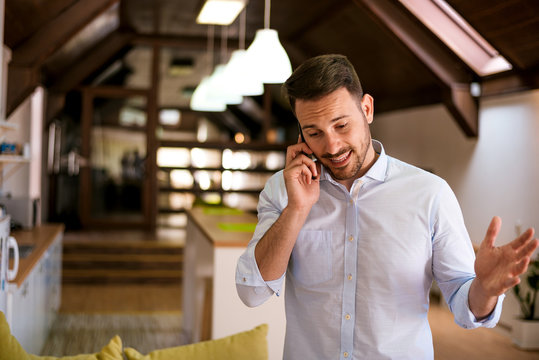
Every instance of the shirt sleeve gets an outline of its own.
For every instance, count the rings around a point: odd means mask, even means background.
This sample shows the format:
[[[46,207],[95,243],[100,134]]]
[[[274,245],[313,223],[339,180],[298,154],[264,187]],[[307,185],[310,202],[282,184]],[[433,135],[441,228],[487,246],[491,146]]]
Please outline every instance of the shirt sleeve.
[[[239,259],[237,264],[235,280],[238,294],[241,300],[248,306],[253,307],[262,304],[274,294],[280,295],[284,281],[285,273],[278,279],[270,281],[265,281],[261,275],[254,255],[255,247],[258,242],[271,227],[279,217],[287,200],[281,171],[270,178],[260,196],[257,208],[258,214],[258,222],[253,236],[246,249]]]
[[[454,317],[456,323],[463,328],[471,329],[479,327],[495,327],[500,317],[504,295],[499,296],[495,310],[485,319],[478,321],[470,310],[468,299],[470,286],[475,276],[474,266],[475,256],[472,244],[465,226],[461,210],[457,200],[449,185],[444,181],[433,206],[433,226],[432,230],[433,244],[433,274]]]

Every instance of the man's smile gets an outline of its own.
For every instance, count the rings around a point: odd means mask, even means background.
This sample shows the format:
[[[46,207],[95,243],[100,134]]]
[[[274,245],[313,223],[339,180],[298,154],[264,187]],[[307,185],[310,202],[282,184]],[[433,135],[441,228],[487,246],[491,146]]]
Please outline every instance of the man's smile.
[[[347,152],[337,157],[326,157],[331,163],[334,167],[342,167],[346,165],[351,156],[352,150],[348,150]]]

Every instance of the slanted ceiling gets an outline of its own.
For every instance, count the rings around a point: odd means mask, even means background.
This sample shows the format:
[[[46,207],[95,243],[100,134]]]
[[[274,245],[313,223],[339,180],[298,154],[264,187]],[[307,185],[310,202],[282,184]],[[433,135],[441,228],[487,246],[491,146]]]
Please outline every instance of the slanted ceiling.
[[[276,29],[294,67],[311,56],[326,53],[340,53],[348,56],[356,68],[366,91],[374,96],[377,113],[423,105],[441,103],[445,105],[467,136],[478,136],[478,100],[470,95],[470,82],[482,83],[482,97],[538,88],[539,78],[539,2],[526,0],[446,0],[465,19],[513,65],[513,70],[493,76],[480,78],[396,0],[273,0],[271,4],[271,28]],[[5,43],[12,51],[8,82],[7,111],[11,112],[40,84],[47,87],[51,96],[60,99],[69,91],[89,82],[93,77],[135,45],[152,45],[171,46],[196,58],[203,58],[206,51],[207,26],[196,24],[195,19],[202,4],[202,0],[5,0]],[[264,0],[250,0],[247,7],[247,45],[251,42],[256,30],[263,27]],[[238,47],[238,22],[229,27],[228,50]],[[185,85],[194,85],[192,76]],[[220,32],[217,28],[216,32],[218,48]],[[198,65],[199,79],[203,74]],[[273,91],[274,101],[278,92]]]

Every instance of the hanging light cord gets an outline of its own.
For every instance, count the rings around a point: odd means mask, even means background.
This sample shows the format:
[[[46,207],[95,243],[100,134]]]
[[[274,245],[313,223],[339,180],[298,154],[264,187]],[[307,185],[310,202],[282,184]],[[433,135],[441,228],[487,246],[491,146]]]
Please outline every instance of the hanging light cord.
[[[220,63],[225,64],[227,60],[227,51],[228,53],[227,47],[228,27],[226,26],[222,26],[221,29],[221,48]]]
[[[209,61],[208,62],[208,66],[209,70],[208,73],[211,73],[211,69],[213,68],[214,54],[214,25],[209,25],[208,28],[208,40],[207,44]]]
[[[244,50],[245,48],[245,42],[246,22],[246,6],[240,15],[239,32],[239,49]]]
[[[270,16],[271,0],[265,0],[265,4],[264,21],[264,27],[265,29],[269,29],[270,27]]]

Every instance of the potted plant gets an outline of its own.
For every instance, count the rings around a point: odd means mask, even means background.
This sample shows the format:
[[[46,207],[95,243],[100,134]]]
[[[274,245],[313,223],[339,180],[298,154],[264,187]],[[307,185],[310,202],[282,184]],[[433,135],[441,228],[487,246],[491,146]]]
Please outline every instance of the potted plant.
[[[539,289],[539,254],[534,260],[530,261],[527,272],[523,276],[521,284],[516,285],[513,289],[521,309],[521,317],[516,321],[512,331],[513,342],[518,346],[524,349],[539,349],[539,320],[536,316],[536,302]]]

